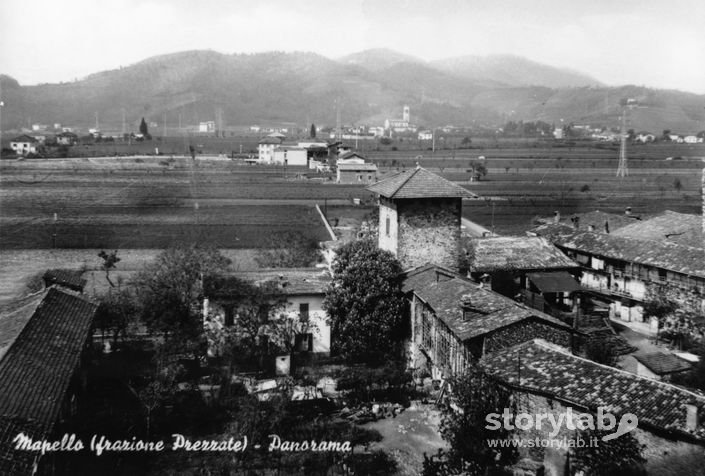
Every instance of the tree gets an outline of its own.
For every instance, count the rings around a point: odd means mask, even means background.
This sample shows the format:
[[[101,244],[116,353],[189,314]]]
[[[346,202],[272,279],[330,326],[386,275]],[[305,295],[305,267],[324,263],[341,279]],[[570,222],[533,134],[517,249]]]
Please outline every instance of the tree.
[[[319,244],[315,239],[300,232],[287,232],[275,235],[269,238],[265,246],[258,250],[255,260],[260,267],[269,268],[283,268],[306,267],[315,265],[321,258],[320,248]]]
[[[386,357],[395,357],[403,337],[403,329],[404,301],[401,290],[401,266],[397,259],[388,251],[380,250],[372,240],[362,240],[349,243],[340,248],[333,264],[333,280],[327,291],[324,301],[324,306],[332,321],[331,332],[335,337],[333,344],[334,351],[353,360],[365,360],[369,361]]]
[[[492,469],[514,464],[518,456],[517,450],[512,445],[494,447],[489,447],[488,440],[499,440],[512,438],[509,430],[502,428],[489,430],[486,418],[491,413],[503,414],[504,409],[512,409],[511,392],[476,367],[470,367],[465,373],[449,378],[450,392],[449,401],[442,409],[440,432],[444,440],[448,443],[449,449],[443,456],[443,465],[448,474],[486,475]],[[432,474],[426,470],[423,474]]]
[[[139,130],[142,135],[146,137],[149,135],[148,128],[148,126],[146,122],[144,117],[142,117],[141,122],[139,126]]]
[[[168,337],[175,337],[184,341],[189,341],[203,334],[201,310],[202,282],[204,277],[225,272],[231,261],[214,249],[189,246],[166,249],[141,271],[135,279],[138,303],[142,320],[151,331],[162,332]]]
[[[646,461],[642,454],[642,447],[636,438],[629,433],[605,442],[601,439],[611,432],[600,430],[586,430],[579,433],[580,437],[585,441],[596,441],[597,445],[591,445],[587,444],[583,447],[576,446],[571,458],[573,469],[580,470],[592,476],[610,476],[614,475],[629,476],[646,476],[645,466]]]
[[[115,287],[115,285],[110,278],[109,274],[111,269],[115,268],[117,263],[122,260],[117,256],[118,251],[108,252],[101,250],[98,256],[103,259],[102,268],[105,272],[106,279],[111,287]]]
[[[591,338],[586,342],[585,349],[585,357],[600,364],[606,365],[614,367],[616,366],[618,359],[618,355],[614,346],[614,344],[609,341],[595,337],[596,338]]]
[[[119,290],[112,290],[100,298],[100,303],[96,314],[95,321],[96,327],[106,333],[112,334],[113,346],[117,345],[120,336],[126,337],[129,326],[130,326],[138,312],[138,309],[134,294],[128,289],[121,289]]]
[[[316,129],[315,124],[312,123],[310,129],[310,137],[311,139],[315,139],[316,137]]]

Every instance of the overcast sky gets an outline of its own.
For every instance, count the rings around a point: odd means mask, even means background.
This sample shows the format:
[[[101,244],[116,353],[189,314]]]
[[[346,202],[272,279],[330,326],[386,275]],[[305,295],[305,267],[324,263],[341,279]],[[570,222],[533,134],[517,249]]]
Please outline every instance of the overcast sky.
[[[705,0],[373,0],[259,0],[0,0],[0,72],[13,76],[23,84],[69,81],[103,70],[129,65],[154,55],[194,49],[211,49],[225,53],[244,53],[268,51],[312,51],[333,58],[370,48],[388,48],[429,60],[456,56],[510,53],[555,66],[567,67],[586,73],[610,85],[633,84],[685,90],[705,94]]]

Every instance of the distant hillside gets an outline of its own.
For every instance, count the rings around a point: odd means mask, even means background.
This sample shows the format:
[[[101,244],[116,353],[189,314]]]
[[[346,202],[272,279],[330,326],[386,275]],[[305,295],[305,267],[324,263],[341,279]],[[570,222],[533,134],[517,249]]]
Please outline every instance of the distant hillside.
[[[600,82],[584,74],[538,63],[525,58],[512,55],[491,55],[489,56],[467,56],[451,58],[431,62],[432,66],[442,71],[475,81],[481,81],[485,80],[501,82],[510,86],[542,86],[552,88],[559,88],[589,86],[601,86]]]
[[[553,123],[584,122],[614,126],[619,125],[620,99],[637,98],[642,107],[632,110],[630,127],[658,133],[667,128],[684,133],[703,130],[705,121],[705,95],[627,86],[617,88],[595,87],[556,87],[557,82],[592,81],[586,76],[510,57],[516,71],[504,60],[472,76],[466,60],[458,60],[453,64],[440,62],[430,63],[387,50],[370,50],[335,61],[313,53],[273,53],[227,55],[211,51],[191,51],[154,57],[124,68],[97,73],[75,82],[21,87],[13,78],[0,75],[4,103],[2,121],[3,129],[26,127],[33,123],[62,124],[85,127],[95,124],[96,112],[103,130],[121,131],[123,110],[131,130],[136,130],[141,117],[161,125],[166,114],[168,126],[192,124],[214,119],[219,108],[226,125],[266,124],[287,122],[306,127],[312,122],[318,125],[335,125],[337,106],[344,124],[381,124],[387,118],[400,118],[403,105],[410,105],[412,123],[425,127],[452,124],[478,124],[499,125],[509,120],[542,120]],[[522,75],[527,83],[540,82],[532,86],[517,83]]]

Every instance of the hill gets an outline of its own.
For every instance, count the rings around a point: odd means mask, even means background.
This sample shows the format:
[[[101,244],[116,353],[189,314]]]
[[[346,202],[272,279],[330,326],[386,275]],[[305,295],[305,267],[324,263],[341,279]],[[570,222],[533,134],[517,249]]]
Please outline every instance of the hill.
[[[483,73],[472,73],[467,59],[431,63],[387,50],[370,50],[335,61],[313,53],[222,54],[212,51],[190,51],[154,57],[124,68],[96,73],[76,82],[22,86],[8,76],[1,76],[3,100],[3,129],[26,127],[33,123],[59,123],[82,127],[94,125],[97,112],[102,130],[120,131],[124,112],[129,128],[136,131],[141,117],[161,125],[165,116],[170,127],[214,119],[218,109],[227,125],[295,123],[304,128],[313,121],[318,125],[335,125],[337,106],[344,124],[380,124],[387,118],[399,117],[404,104],[411,106],[412,122],[421,126],[481,124],[500,125],[509,120],[543,120],[550,123],[585,122],[610,126],[618,125],[621,112],[620,101],[628,97],[638,99],[642,107],[632,111],[630,127],[658,132],[668,128],[682,133],[702,130],[705,119],[705,96],[631,86],[613,88],[589,86],[559,87],[554,85],[592,81],[589,77],[510,57],[486,66]],[[520,81],[522,75],[525,83],[546,82],[538,85],[514,84]]]

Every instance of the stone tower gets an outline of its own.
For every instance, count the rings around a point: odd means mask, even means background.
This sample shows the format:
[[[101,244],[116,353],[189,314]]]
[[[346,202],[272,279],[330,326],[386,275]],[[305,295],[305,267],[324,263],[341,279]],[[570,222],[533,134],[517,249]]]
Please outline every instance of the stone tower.
[[[452,269],[457,269],[460,250],[462,198],[477,198],[477,196],[462,187],[422,168],[417,168],[396,174],[366,188],[379,196],[379,223],[378,246],[393,253],[400,261],[405,270],[430,263],[434,263]]]
[[[409,123],[410,121],[410,109],[408,105],[405,105],[403,109],[403,121]]]

